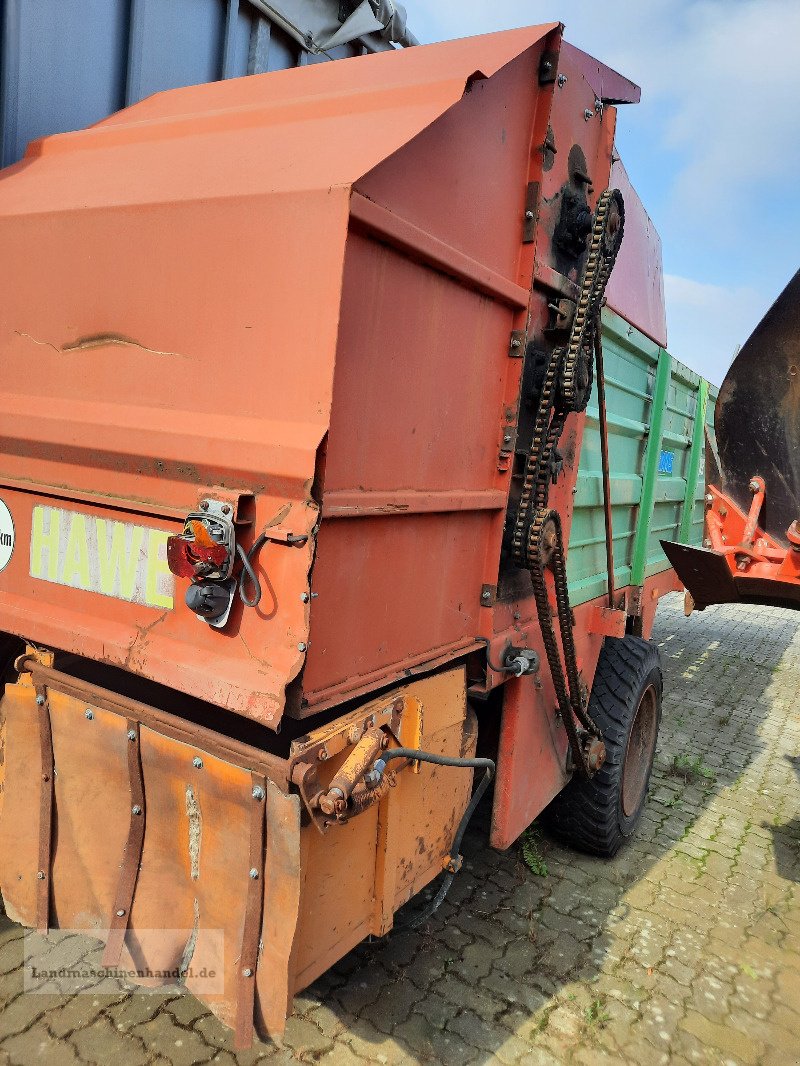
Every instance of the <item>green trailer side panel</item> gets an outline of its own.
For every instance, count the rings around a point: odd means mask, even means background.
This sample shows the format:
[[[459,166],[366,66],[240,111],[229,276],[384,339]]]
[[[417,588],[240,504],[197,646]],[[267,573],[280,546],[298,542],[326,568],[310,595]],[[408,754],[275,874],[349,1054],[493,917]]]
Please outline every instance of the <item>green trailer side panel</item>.
[[[705,424],[713,424],[713,408],[717,390],[608,308],[603,311],[603,344],[605,368],[615,574],[616,588],[642,584],[645,578],[670,568],[659,543],[661,538],[699,544],[703,534]],[[568,573],[571,601],[575,606],[602,596],[607,590],[601,456],[596,386],[587,410],[568,556]]]

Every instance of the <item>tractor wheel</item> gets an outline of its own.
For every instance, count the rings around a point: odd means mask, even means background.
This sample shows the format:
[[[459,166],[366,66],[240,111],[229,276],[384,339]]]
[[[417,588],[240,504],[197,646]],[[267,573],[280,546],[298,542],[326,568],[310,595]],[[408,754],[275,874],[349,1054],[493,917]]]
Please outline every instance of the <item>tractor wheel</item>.
[[[633,635],[621,639],[607,638],[600,655],[589,702],[589,713],[602,732],[606,748],[606,761],[593,778],[587,780],[577,773],[544,812],[543,819],[558,837],[582,851],[610,858],[633,833],[644,808],[654,758],[661,715],[662,678],[658,649],[650,642]]]

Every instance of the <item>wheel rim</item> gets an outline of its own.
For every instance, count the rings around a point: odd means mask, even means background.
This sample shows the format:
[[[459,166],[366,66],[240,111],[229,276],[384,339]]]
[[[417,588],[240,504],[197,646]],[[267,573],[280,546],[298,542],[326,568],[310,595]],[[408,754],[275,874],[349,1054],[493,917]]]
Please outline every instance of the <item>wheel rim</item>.
[[[654,686],[650,685],[645,690],[641,697],[631,729],[623,766],[622,787],[622,808],[625,816],[630,817],[636,813],[642,801],[646,788],[655,747],[657,730],[657,698]]]

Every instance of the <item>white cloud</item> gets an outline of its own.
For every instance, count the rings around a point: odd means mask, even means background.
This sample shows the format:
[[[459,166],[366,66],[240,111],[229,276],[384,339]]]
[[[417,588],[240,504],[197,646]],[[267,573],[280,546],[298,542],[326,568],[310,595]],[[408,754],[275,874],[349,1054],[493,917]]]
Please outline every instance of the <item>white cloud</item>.
[[[665,291],[669,329],[669,349],[682,362],[697,370],[716,384],[720,384],[738,347],[743,344],[763,316],[770,302],[753,288],[744,286],[730,288],[669,274],[665,276]]]

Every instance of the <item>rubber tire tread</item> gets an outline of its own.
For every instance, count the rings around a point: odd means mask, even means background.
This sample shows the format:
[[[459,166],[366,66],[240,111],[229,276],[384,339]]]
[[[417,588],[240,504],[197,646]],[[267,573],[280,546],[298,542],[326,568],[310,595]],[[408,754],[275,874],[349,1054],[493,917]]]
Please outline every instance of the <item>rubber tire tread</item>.
[[[606,638],[600,656],[590,697],[589,713],[602,732],[606,748],[606,761],[594,777],[588,780],[577,773],[542,814],[542,820],[557,837],[577,850],[610,858],[633,833],[645,806],[652,764],[648,771],[648,780],[638,810],[628,818],[622,810],[622,773],[629,735],[642,693],[651,682],[656,686],[658,725],[661,716],[662,677],[659,651],[652,642],[628,634],[625,638]]]

